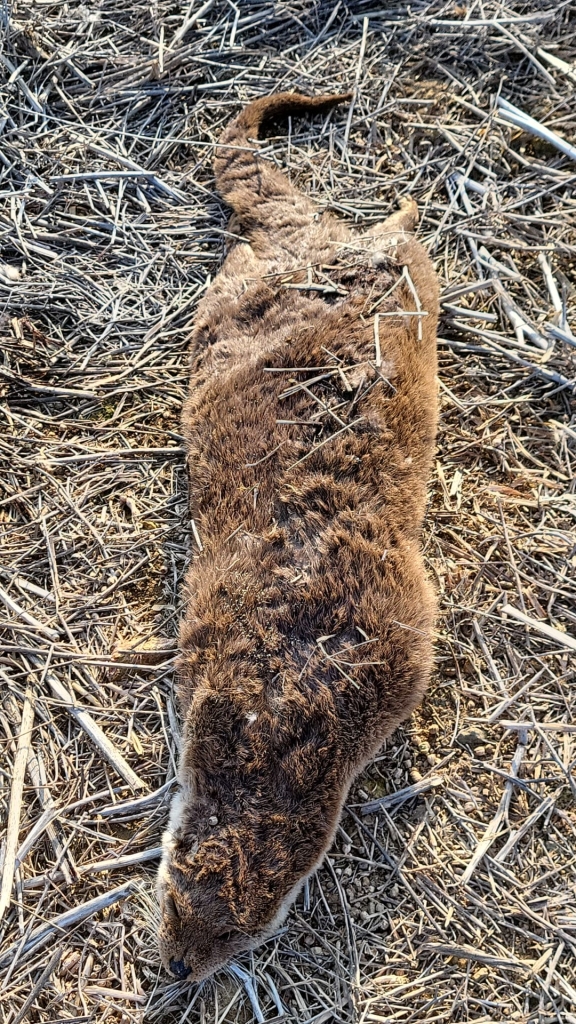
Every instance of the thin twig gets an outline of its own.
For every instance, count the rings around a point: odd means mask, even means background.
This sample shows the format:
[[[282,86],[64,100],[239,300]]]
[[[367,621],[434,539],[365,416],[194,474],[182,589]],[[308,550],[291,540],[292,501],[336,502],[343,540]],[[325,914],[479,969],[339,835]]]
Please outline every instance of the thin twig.
[[[9,905],[14,876],[23,793],[24,779],[32,737],[36,699],[36,695],[33,687],[28,687],[25,694],[21,717],[16,753],[12,775],[9,810],[3,861],[0,895],[0,921]]]

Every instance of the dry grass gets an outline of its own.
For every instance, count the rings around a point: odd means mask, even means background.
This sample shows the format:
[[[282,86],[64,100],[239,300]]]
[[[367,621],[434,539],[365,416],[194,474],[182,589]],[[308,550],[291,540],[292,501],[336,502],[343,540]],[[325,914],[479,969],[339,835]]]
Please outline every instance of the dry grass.
[[[497,93],[575,144],[576,22],[573,0],[473,0],[467,5],[416,0],[408,6],[365,2],[210,2],[134,1],[17,0],[6,22],[0,163],[2,463],[0,475],[2,646],[0,815],[6,828],[0,1005],[2,1021],[181,1022],[274,1020],[395,1022],[504,1021],[569,1024],[576,1021],[574,747],[576,730],[570,674],[576,630],[574,597],[574,353],[567,324],[576,313],[576,162],[497,114]],[[446,287],[441,349],[442,423],[426,533],[427,561],[441,593],[436,676],[425,704],[369,768],[351,796],[335,848],[296,906],[280,936],[234,970],[192,991],[166,979],[154,945],[153,875],[169,787],[140,805],[173,777],[177,750],[171,661],[140,668],[128,652],[122,674],[107,669],[113,649],[159,634],[172,641],[178,620],[178,586],[189,553],[185,473],[178,416],[186,385],[185,350],[197,299],[221,261],[224,213],[211,188],[211,144],[242,101],[279,88],[340,89],[357,84],[354,108],[320,123],[296,122],[265,149],[325,206],[363,222],[383,217],[402,194],[413,193],[422,212],[421,231]],[[384,797],[376,814],[362,805]]]

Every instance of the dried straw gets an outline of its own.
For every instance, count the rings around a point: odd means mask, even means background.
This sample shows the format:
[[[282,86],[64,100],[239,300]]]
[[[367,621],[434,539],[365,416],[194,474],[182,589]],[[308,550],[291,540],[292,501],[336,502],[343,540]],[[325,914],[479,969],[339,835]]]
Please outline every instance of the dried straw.
[[[6,827],[0,905],[0,1015],[4,1022],[278,1021],[575,1023],[574,689],[570,687],[576,619],[573,597],[576,283],[576,18],[573,0],[380,3],[336,0],[165,2],[19,0],[3,10],[0,193],[2,335],[0,471],[2,652],[0,823]],[[425,539],[427,564],[441,594],[436,675],[426,703],[394,737],[353,790],[333,851],[300,898],[280,936],[214,980],[192,990],[167,980],[158,963],[152,878],[178,753],[172,656],[179,612],[179,585],[191,547],[179,413],[186,386],[185,350],[196,303],[219,266],[227,233],[223,208],[212,190],[212,144],[242,101],[284,88],[355,90],[349,110],[325,121],[292,123],[262,149],[321,205],[363,225],[385,217],[401,195],[414,195],[422,214],[420,234],[435,259],[444,289],[440,335],[442,422]],[[374,324],[375,359],[384,350],[386,321],[378,310]]]

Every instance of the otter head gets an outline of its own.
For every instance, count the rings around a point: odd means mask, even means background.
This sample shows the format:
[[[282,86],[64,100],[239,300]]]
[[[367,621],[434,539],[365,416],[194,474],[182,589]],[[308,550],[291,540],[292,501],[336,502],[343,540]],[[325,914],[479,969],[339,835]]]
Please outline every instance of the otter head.
[[[197,982],[206,978],[238,954],[254,948],[273,935],[283,921],[306,877],[318,866],[332,838],[335,822],[323,827],[271,807],[269,801],[229,814],[210,800],[186,799],[185,788],[174,797],[169,827],[163,838],[163,856],[158,875],[157,888],[161,914],[159,945],[164,967],[178,978]]]

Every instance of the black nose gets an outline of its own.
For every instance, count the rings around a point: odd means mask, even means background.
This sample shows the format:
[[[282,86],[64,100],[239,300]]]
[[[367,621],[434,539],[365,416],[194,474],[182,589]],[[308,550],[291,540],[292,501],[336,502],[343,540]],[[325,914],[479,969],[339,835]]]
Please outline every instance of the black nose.
[[[183,960],[177,961],[171,959],[169,966],[172,973],[179,979],[185,979],[191,972],[191,968],[186,966]]]

